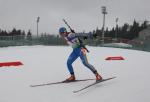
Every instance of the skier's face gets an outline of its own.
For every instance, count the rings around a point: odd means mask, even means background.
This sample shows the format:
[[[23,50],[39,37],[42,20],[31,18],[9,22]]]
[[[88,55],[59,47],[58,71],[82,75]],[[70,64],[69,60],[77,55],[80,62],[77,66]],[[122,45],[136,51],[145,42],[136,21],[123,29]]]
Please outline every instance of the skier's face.
[[[66,37],[68,36],[68,33],[66,32],[62,32],[64,33],[60,33],[61,36]]]

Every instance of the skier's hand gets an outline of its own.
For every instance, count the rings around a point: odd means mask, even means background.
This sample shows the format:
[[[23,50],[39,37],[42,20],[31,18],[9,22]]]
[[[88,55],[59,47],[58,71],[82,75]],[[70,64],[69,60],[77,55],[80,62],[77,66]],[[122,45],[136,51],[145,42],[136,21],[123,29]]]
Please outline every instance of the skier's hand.
[[[81,50],[85,55],[87,51],[85,48],[82,48]]]

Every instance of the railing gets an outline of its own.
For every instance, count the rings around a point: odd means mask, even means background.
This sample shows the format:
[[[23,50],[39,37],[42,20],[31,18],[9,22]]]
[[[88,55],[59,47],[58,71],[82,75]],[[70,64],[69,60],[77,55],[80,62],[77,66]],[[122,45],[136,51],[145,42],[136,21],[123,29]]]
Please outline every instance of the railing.
[[[41,36],[38,36],[40,37],[34,36],[0,36],[0,47],[16,46],[33,45],[66,45],[66,43],[61,37],[52,35],[45,35]],[[84,40],[84,42],[86,45],[93,46],[104,46],[111,47],[126,48],[139,50],[146,51],[150,51],[150,42],[148,39],[146,42],[137,40],[130,40],[130,41],[126,39],[115,39],[108,37],[109,38],[105,38],[105,44],[103,45],[100,43],[102,42],[100,38],[94,39],[96,38],[92,38]],[[123,43],[128,44],[133,46],[131,47],[123,47],[122,44]],[[120,43],[120,44],[116,44],[116,43]],[[108,45],[106,44],[109,43]],[[119,45],[121,44],[121,46]]]
[[[38,36],[40,37],[34,36],[0,36],[0,47],[14,46],[18,46],[31,45],[65,45],[65,41],[61,38],[58,36],[44,35],[46,36]]]

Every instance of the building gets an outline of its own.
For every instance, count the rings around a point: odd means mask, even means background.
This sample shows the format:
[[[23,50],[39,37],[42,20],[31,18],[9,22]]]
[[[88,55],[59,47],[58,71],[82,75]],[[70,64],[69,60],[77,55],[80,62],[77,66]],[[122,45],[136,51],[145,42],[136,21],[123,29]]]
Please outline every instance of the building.
[[[146,29],[142,30],[139,34],[139,39],[144,41],[149,40],[150,40],[150,24]]]
[[[149,51],[150,51],[150,24],[147,28],[139,32],[139,37],[129,42],[131,44],[135,47],[142,50]]]

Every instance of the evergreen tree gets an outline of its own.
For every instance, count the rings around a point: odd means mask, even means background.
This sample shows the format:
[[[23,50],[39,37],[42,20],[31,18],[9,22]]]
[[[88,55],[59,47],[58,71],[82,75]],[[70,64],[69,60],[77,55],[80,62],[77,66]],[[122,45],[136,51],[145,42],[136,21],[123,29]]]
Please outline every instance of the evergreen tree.
[[[14,27],[13,29],[10,33],[11,36],[15,36],[17,33],[17,31]]]
[[[122,38],[127,38],[127,37],[129,33],[130,28],[129,24],[125,23],[123,26],[123,28],[122,26],[120,30],[119,31],[119,37]]]
[[[136,22],[136,21],[135,19],[132,26],[131,27],[129,35],[128,33],[128,38],[131,39],[139,37],[138,36],[138,34],[140,30],[139,27],[140,29],[139,24],[140,23]]]
[[[30,30],[29,30],[27,34],[27,40],[32,40],[32,34]]]
[[[148,21],[146,20],[141,24],[141,28],[140,26],[141,30],[147,28],[148,26]]]

